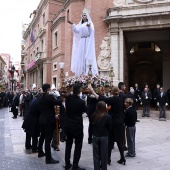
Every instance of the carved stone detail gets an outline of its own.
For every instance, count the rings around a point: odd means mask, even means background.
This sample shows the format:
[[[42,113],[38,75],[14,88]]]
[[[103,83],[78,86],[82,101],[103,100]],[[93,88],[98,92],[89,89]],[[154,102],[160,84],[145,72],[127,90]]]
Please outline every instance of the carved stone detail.
[[[111,57],[111,46],[110,48],[111,38],[109,32],[106,37],[105,36],[103,40],[102,41],[102,45],[101,43],[100,48],[101,50],[97,60],[97,65],[98,63],[99,70],[108,71],[109,71],[110,67],[110,64],[109,64]]]
[[[125,7],[126,5],[126,1],[124,0],[114,0],[113,3],[114,6],[117,7]]]

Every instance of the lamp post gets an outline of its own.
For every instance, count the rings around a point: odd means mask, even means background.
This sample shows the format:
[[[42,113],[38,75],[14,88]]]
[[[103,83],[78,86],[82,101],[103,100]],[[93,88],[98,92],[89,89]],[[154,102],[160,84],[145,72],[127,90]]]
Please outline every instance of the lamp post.
[[[13,86],[15,81],[14,76],[15,69],[14,64],[11,69],[11,73],[12,79],[11,77],[12,89],[13,92],[14,88]]]
[[[61,90],[60,88],[61,95],[64,95],[66,92],[65,84],[64,81],[65,79],[64,66],[65,63],[64,62],[60,62],[59,65],[60,69],[60,73],[61,85]]]
[[[113,86],[113,77],[115,77],[115,75],[113,69],[113,63],[112,62],[108,63],[110,64],[110,71],[109,75],[110,79],[110,86]]]

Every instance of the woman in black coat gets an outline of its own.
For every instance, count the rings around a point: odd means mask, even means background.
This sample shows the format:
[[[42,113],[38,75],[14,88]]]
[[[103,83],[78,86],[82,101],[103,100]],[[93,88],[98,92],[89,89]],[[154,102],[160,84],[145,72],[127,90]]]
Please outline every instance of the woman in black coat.
[[[100,101],[105,101],[107,105],[109,105],[112,107],[108,110],[108,114],[110,114],[112,118],[112,130],[111,134],[109,134],[108,154],[108,163],[110,166],[111,158],[111,153],[113,146],[114,142],[116,142],[120,153],[120,160],[116,161],[120,164],[122,164],[123,162],[124,166],[126,161],[124,157],[124,152],[122,143],[123,135],[123,127],[124,123],[122,115],[122,109],[123,105],[122,101],[119,96],[119,91],[118,87],[113,87],[112,92],[113,96],[108,98],[101,96],[95,93],[92,87],[90,87],[91,92],[95,95],[96,99],[97,99]]]
[[[38,96],[36,97],[32,100],[28,111],[26,115],[25,116],[24,121],[22,127],[25,130],[26,134],[26,138],[25,145],[26,149],[28,149],[32,148],[32,152],[37,152],[37,148],[38,138],[40,134],[39,121],[39,116],[38,103],[39,98]],[[32,139],[32,147],[31,144],[31,137]]]

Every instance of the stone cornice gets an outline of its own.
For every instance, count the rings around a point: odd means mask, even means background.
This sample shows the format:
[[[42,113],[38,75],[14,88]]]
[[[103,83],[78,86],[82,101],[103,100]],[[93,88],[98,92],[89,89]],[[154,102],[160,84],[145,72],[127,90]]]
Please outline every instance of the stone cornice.
[[[47,0],[41,0],[36,10],[36,15],[35,16],[29,25],[29,26],[25,32],[23,36],[24,39],[26,39],[26,37],[30,34],[30,30],[32,26],[33,27],[36,25],[34,24],[38,22],[37,21],[40,17],[40,16],[42,13],[43,9],[47,3],[49,1]]]
[[[76,1],[81,1],[79,0],[66,0],[66,2],[64,4],[64,9],[65,9],[69,6],[71,2]]]
[[[62,55],[64,55],[64,53],[58,53],[58,54],[52,57],[51,60],[52,60]]]
[[[65,21],[65,16],[61,17],[59,17],[53,24],[50,29],[52,30],[60,23],[64,21]]]
[[[54,3],[54,1],[62,3],[64,3],[64,0],[41,0],[41,1],[38,6],[36,10],[36,15],[35,16],[29,25],[29,26],[23,36],[24,40],[30,33],[30,29],[35,27],[35,26],[40,18],[42,14],[43,10],[47,4],[48,3]]]
[[[66,10],[63,8],[60,10],[59,11],[54,17],[52,20],[52,22],[55,21],[55,20],[59,15],[61,13]]]
[[[106,23],[107,22],[110,20],[119,20],[131,18],[135,18],[146,17],[150,16],[151,17],[163,15],[169,15],[170,11],[168,8],[169,5],[170,7],[170,2],[165,3],[150,4],[144,5],[133,6],[123,7],[119,7],[109,8],[107,11],[107,17],[105,19]],[[154,7],[154,12],[149,12],[153,10]]]

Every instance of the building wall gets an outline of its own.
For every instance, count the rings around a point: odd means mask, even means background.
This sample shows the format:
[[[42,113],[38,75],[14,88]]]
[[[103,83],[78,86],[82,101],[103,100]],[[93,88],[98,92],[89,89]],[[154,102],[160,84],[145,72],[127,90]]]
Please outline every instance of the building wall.
[[[29,88],[31,83],[38,83],[40,87],[40,84],[37,82],[40,77],[36,77],[36,82],[32,82],[33,80],[32,76],[34,75],[38,76],[39,74],[35,74],[36,70],[42,65],[43,69],[43,83],[47,82],[51,84],[53,82],[53,78],[57,79],[56,85],[60,85],[59,77],[60,75],[59,62],[64,62],[65,64],[64,69],[66,73],[66,77],[74,74],[70,72],[71,61],[72,45],[73,37],[72,26],[67,23],[67,16],[69,10],[69,19],[73,22],[77,24],[79,23],[83,9],[86,8],[90,9],[90,15],[94,23],[95,29],[95,39],[96,53],[96,57],[99,55],[101,42],[108,32],[108,25],[104,22],[104,18],[106,14],[107,9],[113,4],[111,0],[101,2],[97,0],[82,1],[82,0],[65,1],[59,0],[41,0],[41,1],[38,7],[31,23],[26,31],[24,35],[25,43],[25,51],[27,54],[25,57],[26,66],[28,66],[32,61],[36,60],[35,55],[39,52],[41,52],[41,60],[43,61],[38,60],[34,66],[30,67],[27,71],[26,88]],[[57,47],[54,47],[55,32],[58,31],[58,43]],[[33,43],[30,42],[30,38],[31,30],[33,30],[35,38],[35,42]],[[45,33],[40,37],[39,35],[40,29],[45,29]],[[53,70],[54,63],[57,63],[57,69]],[[45,12],[45,21],[43,24],[43,16]],[[42,39],[44,44],[42,48]]]

